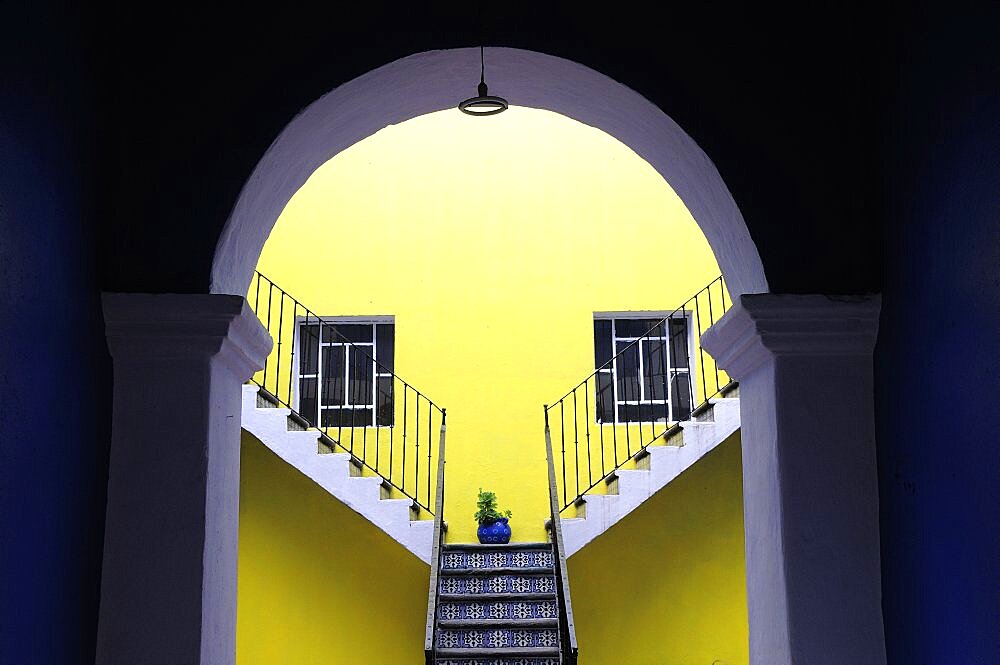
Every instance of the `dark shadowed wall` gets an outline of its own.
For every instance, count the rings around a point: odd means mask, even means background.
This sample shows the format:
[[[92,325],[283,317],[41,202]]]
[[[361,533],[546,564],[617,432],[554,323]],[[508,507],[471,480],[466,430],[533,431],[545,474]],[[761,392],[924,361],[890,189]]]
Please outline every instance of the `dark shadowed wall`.
[[[1000,13],[995,5],[948,16],[927,8],[906,15],[897,72],[890,85],[894,102],[888,107],[884,291],[876,374],[885,624],[890,663],[995,663],[1000,652],[1000,547],[998,481],[1000,471],[1000,311],[1000,60],[997,43]]]
[[[0,575],[0,663],[80,663],[93,662],[102,547],[110,417],[110,372],[100,312],[91,170],[94,160],[86,52],[75,13],[47,2],[6,3],[0,17]]]
[[[396,59],[424,51],[488,43],[544,52],[582,63],[641,93],[671,116],[712,158],[740,207],[759,250],[772,289],[781,292],[878,292],[880,237],[873,229],[875,127],[870,121],[879,100],[886,17],[866,3],[842,4],[818,18],[777,6],[733,2],[727,6],[674,3],[668,16],[654,16],[645,9],[592,12],[547,5],[524,12],[492,6],[483,17],[472,6],[459,10],[421,4],[371,4],[347,14],[336,2],[292,10],[269,8],[265,14],[202,5],[194,15],[178,11],[160,15],[155,25],[138,21],[119,26],[121,11],[108,12],[100,38],[108,52],[104,70],[108,105],[102,109],[103,136],[108,140],[105,238],[101,246],[116,260],[104,262],[104,284],[116,291],[206,291],[215,242],[245,180],[271,142],[296,113],[332,88]],[[801,22],[802,29],[788,29],[789,20]]]

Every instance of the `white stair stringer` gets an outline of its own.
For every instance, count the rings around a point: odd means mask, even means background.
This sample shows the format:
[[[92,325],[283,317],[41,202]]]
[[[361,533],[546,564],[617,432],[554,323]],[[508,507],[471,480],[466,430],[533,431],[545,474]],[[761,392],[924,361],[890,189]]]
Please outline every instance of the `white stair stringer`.
[[[650,445],[647,449],[650,456],[648,469],[620,469],[616,471],[617,494],[584,494],[583,517],[561,518],[564,546],[567,557],[571,556],[638,507],[735,432],[740,427],[739,398],[714,398],[710,400],[713,419],[709,421],[694,420],[680,423],[684,445]]]
[[[342,503],[367,519],[426,563],[430,564],[434,520],[411,520],[411,499],[381,499],[381,477],[351,476],[351,455],[347,453],[319,453],[320,432],[313,430],[288,430],[289,409],[277,407],[258,407],[258,386],[250,384],[243,386],[242,413],[242,427],[256,437],[282,459],[308,477]]]

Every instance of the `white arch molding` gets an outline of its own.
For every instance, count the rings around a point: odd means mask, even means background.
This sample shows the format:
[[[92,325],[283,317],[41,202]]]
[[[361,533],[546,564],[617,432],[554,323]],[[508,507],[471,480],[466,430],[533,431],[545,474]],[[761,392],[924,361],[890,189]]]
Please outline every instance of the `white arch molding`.
[[[116,294],[105,298],[104,307],[115,372],[111,459],[97,652],[98,663],[151,662],[234,663],[238,524],[240,387],[270,351],[270,340],[244,299],[262,248],[285,205],[318,167],[346,148],[389,125],[454,106],[471,93],[478,76],[477,48],[421,53],[381,67],[326,94],[293,119],[266,152],[245,185],[216,246],[209,295]],[[886,663],[882,621],[872,375],[872,355],[879,309],[878,298],[770,295],[761,260],[734,200],[709,158],[671,119],[637,93],[584,66],[560,58],[517,49],[490,48],[488,82],[514,104],[557,112],[613,135],[650,163],[675,190],[709,240],[736,304],[703,338],[704,345],[740,384],[750,656],[753,663],[830,665]]]
[[[343,150],[382,129],[428,113],[454,108],[474,90],[479,74],[479,53],[476,47],[422,53],[395,61],[338,87],[307,107],[287,125],[265,154],[243,188],[215,249],[210,292],[245,296],[262,248],[285,205],[317,168]],[[655,168],[679,196],[708,239],[732,294],[768,292],[762,263],[736,203],[711,160],[674,121],[638,93],[583,65],[550,55],[513,48],[487,48],[487,78],[492,90],[506,97],[511,104],[556,112],[601,130],[625,144]]]

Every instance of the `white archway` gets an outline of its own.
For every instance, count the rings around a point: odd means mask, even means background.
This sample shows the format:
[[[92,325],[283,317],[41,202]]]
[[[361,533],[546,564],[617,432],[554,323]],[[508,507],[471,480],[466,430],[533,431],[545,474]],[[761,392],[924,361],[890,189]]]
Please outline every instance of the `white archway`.
[[[703,344],[741,385],[744,500],[751,661],[757,663],[884,663],[871,359],[880,307],[877,297],[770,294],[759,254],[736,204],[710,159],[673,121],[639,94],[588,68],[560,58],[516,49],[490,48],[488,82],[514,104],[557,112],[611,134],[649,162],[675,190],[705,234],[727,281],[735,306],[703,337]],[[261,251],[283,207],[322,163],[385,126],[453,106],[475,89],[478,52],[474,48],[423,53],[396,61],[339,87],[309,106],[282,131],[250,176],[217,243],[209,295],[114,294],[105,298],[104,311],[115,376],[112,446],[97,662],[150,662],[169,657],[176,662],[225,663],[235,661],[238,459],[241,386],[266,359],[271,342],[244,298]]]
[[[215,250],[210,292],[245,296],[261,250],[285,205],[317,168],[343,150],[383,128],[425,114],[451,108],[474,92],[479,72],[479,49],[465,48],[422,53],[395,61],[338,87],[311,104],[285,127],[255,168],[240,194]],[[486,50],[487,79],[494,93],[504,95],[512,104],[553,111],[599,129],[618,139],[651,164],[674,189],[703,231],[716,256],[734,299],[741,294],[769,291],[761,260],[737,205],[711,160],[674,121],[638,93],[583,65],[554,56],[513,48],[490,48]]]

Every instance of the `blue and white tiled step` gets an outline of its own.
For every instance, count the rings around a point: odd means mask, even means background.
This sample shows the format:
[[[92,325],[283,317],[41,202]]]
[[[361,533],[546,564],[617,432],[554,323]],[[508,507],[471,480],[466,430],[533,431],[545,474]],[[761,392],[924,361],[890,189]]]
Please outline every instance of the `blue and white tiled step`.
[[[528,648],[558,648],[559,644],[558,629],[557,625],[547,629],[513,628],[509,626],[498,626],[494,628],[475,627],[440,629],[438,636],[438,648],[490,649],[513,648],[521,649]]]
[[[534,657],[514,656],[506,657],[503,656],[499,657],[471,658],[450,658],[437,660],[437,665],[560,665],[559,657]]]
[[[450,595],[511,594],[544,593],[555,593],[555,581],[551,572],[539,574],[522,574],[511,568],[507,571],[472,575],[460,577],[449,577],[442,571],[439,593]]]
[[[493,600],[471,601],[442,596],[438,606],[438,619],[444,621],[469,620],[520,620],[543,619],[558,619],[558,610],[555,598],[547,599],[537,599],[530,596],[524,597],[498,597]]]
[[[461,569],[505,568],[553,568],[553,555],[551,549],[547,547],[523,547],[486,550],[484,547],[475,547],[465,546],[461,549],[453,549],[449,547],[442,552],[441,571]]]
[[[439,571],[436,637],[437,665],[559,665],[559,619],[552,548],[547,542],[509,545],[446,545],[442,551]]]

